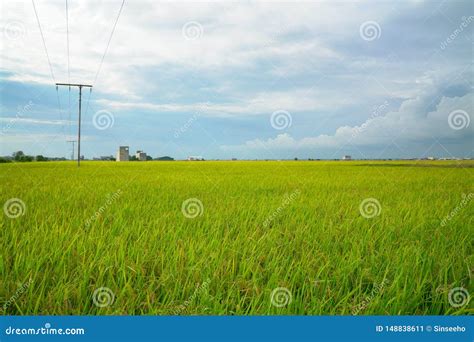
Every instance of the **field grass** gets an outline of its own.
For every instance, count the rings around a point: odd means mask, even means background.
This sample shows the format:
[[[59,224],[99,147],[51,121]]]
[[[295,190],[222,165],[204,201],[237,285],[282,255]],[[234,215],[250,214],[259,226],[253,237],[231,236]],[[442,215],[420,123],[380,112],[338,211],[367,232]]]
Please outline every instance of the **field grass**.
[[[474,314],[472,301],[461,306],[450,304],[450,291],[460,286],[473,294],[473,190],[474,162],[322,162],[254,162],[236,161],[232,162],[84,162],[79,170],[72,162],[20,163],[0,164],[1,205],[13,198],[21,199],[25,206],[18,218],[7,217],[5,207],[0,226],[0,310],[2,314],[117,314],[245,314],[360,314]],[[183,208],[183,202],[191,198],[201,201],[191,200],[190,207]],[[368,207],[359,207],[365,199],[377,199],[368,201]]]

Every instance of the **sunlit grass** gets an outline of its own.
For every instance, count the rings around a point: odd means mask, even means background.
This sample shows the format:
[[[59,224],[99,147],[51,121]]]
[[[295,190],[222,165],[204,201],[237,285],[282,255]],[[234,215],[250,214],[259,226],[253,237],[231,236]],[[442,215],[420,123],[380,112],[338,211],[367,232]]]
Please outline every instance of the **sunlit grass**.
[[[469,201],[443,226],[440,221],[461,204],[463,194],[473,193],[473,162],[443,162],[235,162],[84,162],[79,170],[73,162],[17,163],[0,165],[1,205],[11,198],[20,198],[26,205],[25,214],[17,218],[9,218],[3,212],[0,227],[0,313],[12,314],[174,314],[258,314],[474,314],[472,303],[456,308],[449,304],[448,293],[454,287],[465,287],[472,295],[473,247],[473,201]],[[360,215],[359,204],[366,198],[376,198],[382,207],[379,215],[369,219]],[[107,287],[113,291],[116,301],[105,307],[97,307],[91,298],[98,287]],[[181,211],[182,202],[189,198],[198,198],[203,204],[203,213],[195,218],[187,218]],[[276,287],[286,287],[292,295],[291,302],[281,307],[272,306],[271,293]],[[32,284],[3,310],[4,305],[30,278]]]

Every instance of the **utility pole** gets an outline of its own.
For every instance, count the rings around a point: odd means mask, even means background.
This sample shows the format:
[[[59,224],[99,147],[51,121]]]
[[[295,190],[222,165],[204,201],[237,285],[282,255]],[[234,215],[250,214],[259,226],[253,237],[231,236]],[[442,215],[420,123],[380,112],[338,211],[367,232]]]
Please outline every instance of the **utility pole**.
[[[67,142],[72,143],[72,153],[71,160],[74,160],[74,153],[76,140],[67,140]]]
[[[70,87],[73,86],[77,86],[79,89],[79,105],[78,126],[78,154],[77,158],[78,164],[78,168],[80,165],[80,160],[81,156],[80,154],[81,124],[81,103],[82,91],[82,87],[87,87],[92,88],[92,85],[81,84],[61,83],[56,83],[56,87],[61,86],[66,86]]]

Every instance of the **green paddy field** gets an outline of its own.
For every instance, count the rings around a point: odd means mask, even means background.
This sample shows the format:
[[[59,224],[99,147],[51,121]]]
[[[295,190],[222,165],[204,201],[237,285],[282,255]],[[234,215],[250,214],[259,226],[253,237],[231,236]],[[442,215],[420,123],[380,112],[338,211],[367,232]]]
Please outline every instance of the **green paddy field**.
[[[85,314],[90,315],[222,315],[226,314],[249,315],[310,315],[333,314],[352,315],[473,314],[473,287],[474,255],[474,161],[374,162],[276,161],[176,162],[84,162],[79,170],[73,162],[0,163],[0,198],[3,209],[0,226],[0,314],[31,315]]]

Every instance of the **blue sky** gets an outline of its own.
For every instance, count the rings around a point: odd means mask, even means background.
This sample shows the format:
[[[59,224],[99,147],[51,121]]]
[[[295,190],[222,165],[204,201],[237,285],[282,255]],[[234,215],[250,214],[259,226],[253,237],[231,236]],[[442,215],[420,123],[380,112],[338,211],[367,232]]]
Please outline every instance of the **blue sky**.
[[[208,158],[338,158],[347,154],[360,158],[473,157],[474,136],[473,109],[473,4],[469,1],[333,1],[279,2],[265,1],[231,2],[131,1],[125,3],[103,65],[99,66],[122,1],[87,2],[69,0],[70,71],[68,76],[65,6],[64,1],[35,1],[53,72],[52,76],[31,2],[2,2],[2,37],[0,75],[0,155],[8,155],[17,150],[50,156],[71,156],[71,145],[65,141],[77,138],[77,89],[55,89],[53,82],[95,83],[92,95],[84,89],[82,153],[88,158],[115,154],[118,145],[129,145],[132,151],[143,150],[154,157],[168,155],[181,159],[193,154]]]

